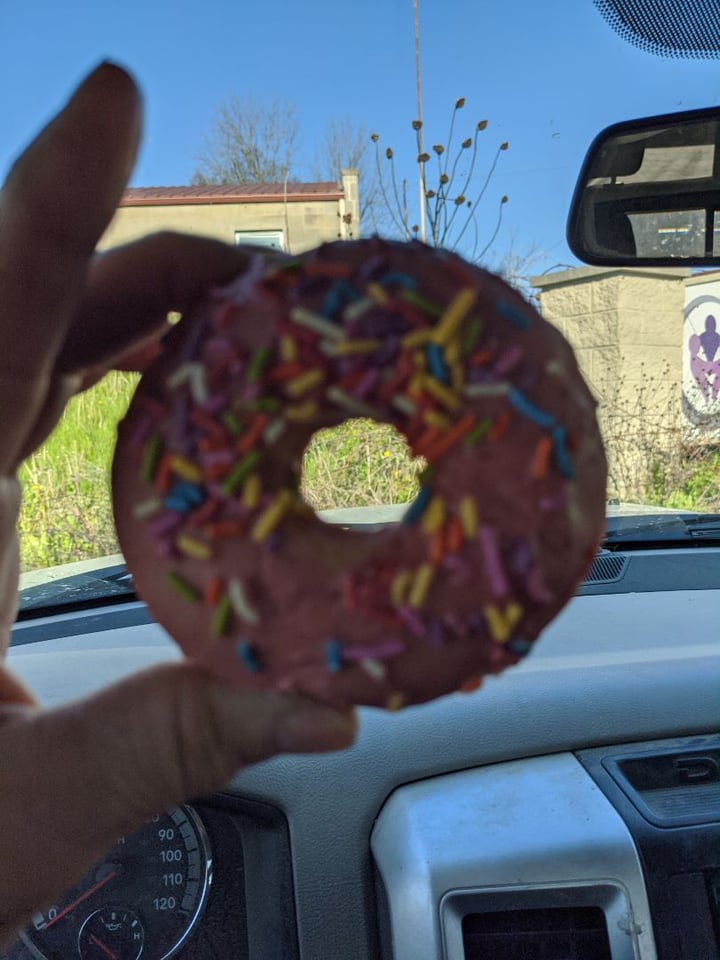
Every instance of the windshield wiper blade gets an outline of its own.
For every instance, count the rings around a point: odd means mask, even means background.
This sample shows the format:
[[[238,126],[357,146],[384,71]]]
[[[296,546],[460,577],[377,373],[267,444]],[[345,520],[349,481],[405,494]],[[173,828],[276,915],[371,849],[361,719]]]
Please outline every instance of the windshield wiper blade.
[[[693,536],[717,535],[720,531],[720,515],[700,515],[686,518],[684,522],[689,529],[689,533]]]
[[[111,603],[136,597],[131,576],[124,565],[119,564],[112,566],[75,574],[26,587],[19,592],[19,620],[32,616],[49,614],[61,608],[91,606],[106,602]]]
[[[671,543],[680,544],[700,540],[720,540],[720,515],[712,514],[670,513],[644,516],[620,516],[612,518],[612,524],[609,523],[604,543],[605,547],[620,544],[625,546],[637,543],[642,545]]]

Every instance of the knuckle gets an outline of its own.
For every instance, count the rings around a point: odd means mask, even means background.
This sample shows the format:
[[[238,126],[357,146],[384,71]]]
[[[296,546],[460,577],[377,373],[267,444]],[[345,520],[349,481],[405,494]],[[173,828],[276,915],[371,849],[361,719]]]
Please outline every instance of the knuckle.
[[[151,741],[141,738],[138,743],[143,754],[139,763],[147,767],[146,782],[153,784],[166,799],[166,805],[213,790],[223,785],[232,772],[232,759],[219,710],[207,684],[202,683],[191,671],[182,669],[169,677],[164,695],[156,700]]]
[[[222,785],[231,772],[227,744],[227,737],[223,732],[223,724],[216,705],[207,688],[196,684],[188,684],[191,690],[177,698],[172,711],[177,769],[181,780],[180,791],[183,797],[217,788]]]

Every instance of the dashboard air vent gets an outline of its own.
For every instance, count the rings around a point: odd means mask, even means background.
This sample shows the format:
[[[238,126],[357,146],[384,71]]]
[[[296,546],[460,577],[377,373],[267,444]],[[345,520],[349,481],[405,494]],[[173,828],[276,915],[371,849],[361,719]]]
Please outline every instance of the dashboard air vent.
[[[606,552],[600,552],[595,558],[585,579],[585,583],[600,583],[615,582],[621,579],[624,574],[629,561],[628,557],[625,555]]]
[[[557,960],[612,960],[605,916],[601,907],[582,906],[518,910],[468,914],[462,920],[462,933],[466,960]]]

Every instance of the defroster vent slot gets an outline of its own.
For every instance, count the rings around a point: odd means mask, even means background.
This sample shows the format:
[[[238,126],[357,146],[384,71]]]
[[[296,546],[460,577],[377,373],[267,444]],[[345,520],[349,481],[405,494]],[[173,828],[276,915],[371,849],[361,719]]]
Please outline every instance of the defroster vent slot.
[[[595,558],[586,577],[584,583],[589,584],[615,582],[619,581],[624,575],[629,559],[626,555],[601,552]]]

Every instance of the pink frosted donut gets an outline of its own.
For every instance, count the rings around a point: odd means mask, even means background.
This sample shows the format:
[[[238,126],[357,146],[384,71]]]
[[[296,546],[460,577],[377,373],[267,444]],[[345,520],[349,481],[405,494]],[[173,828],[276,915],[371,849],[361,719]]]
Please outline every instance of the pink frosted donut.
[[[268,690],[298,690],[333,703],[362,703],[396,708],[478,685],[484,675],[497,673],[526,654],[542,629],[571,597],[594,555],[604,524],[606,465],[591,397],[566,340],[502,280],[450,254],[423,246],[368,240],[332,244],[278,264],[259,257],[232,285],[214,292],[169,334],[160,357],[143,378],[120,430],[113,470],[115,517],[120,542],[141,597],[187,655],[237,686]],[[419,494],[397,528],[367,535],[322,523],[298,494],[302,453],[315,430],[339,424],[351,416],[391,423],[404,435],[412,452],[426,460]]]

